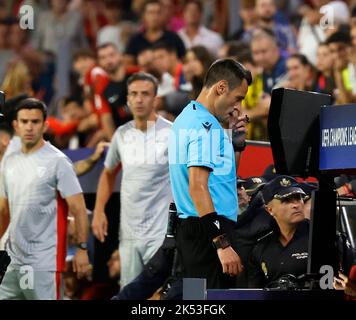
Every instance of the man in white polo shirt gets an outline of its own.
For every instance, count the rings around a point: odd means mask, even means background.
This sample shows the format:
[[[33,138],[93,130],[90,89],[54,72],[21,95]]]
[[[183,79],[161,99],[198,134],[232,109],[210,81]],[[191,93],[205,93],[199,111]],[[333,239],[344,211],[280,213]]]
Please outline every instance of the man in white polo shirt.
[[[103,242],[107,233],[108,222],[105,213],[105,206],[113,190],[119,164],[121,164],[123,172],[121,190],[120,243],[119,247],[121,267],[121,275],[120,284],[122,288],[131,281],[142,271],[144,266],[163,243],[167,225],[169,204],[171,200],[171,196],[168,167],[168,140],[171,123],[157,114],[154,109],[158,83],[155,77],[146,73],[135,73],[128,80],[128,104],[133,115],[134,119],[117,129],[113,137],[105,162],[105,166],[99,181],[92,225],[94,234],[99,240]]]
[[[81,188],[77,179],[71,162],[64,154],[43,139],[43,134],[47,128],[46,121],[46,107],[43,102],[33,98],[29,98],[22,101],[17,105],[14,126],[21,141],[21,148],[13,151],[4,158],[1,167],[0,192],[0,239],[8,226],[9,230],[9,238],[6,244],[6,248],[11,258],[11,262],[0,286],[0,299],[61,299],[61,274],[64,270],[64,263],[66,247],[66,235],[67,207],[75,218],[77,236],[79,249],[74,258],[73,267],[80,278],[88,271],[89,263],[86,247],[88,228],[88,222],[84,199]]]

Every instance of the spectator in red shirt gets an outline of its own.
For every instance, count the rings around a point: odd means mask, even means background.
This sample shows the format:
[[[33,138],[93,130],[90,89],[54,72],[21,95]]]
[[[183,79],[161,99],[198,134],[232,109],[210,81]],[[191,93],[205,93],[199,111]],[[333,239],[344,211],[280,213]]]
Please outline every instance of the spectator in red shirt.
[[[87,143],[87,147],[94,147],[99,141],[103,140],[110,141],[115,129],[114,123],[110,107],[107,102],[107,101],[103,95],[103,93],[109,82],[109,78],[106,72],[101,68],[96,65],[96,60],[93,52],[89,50],[84,49],[77,52],[76,53],[73,58],[73,66],[75,71],[79,74],[80,78],[79,80],[83,86],[84,102],[84,106],[86,109],[89,117],[95,116],[91,125],[91,129],[98,129]]]

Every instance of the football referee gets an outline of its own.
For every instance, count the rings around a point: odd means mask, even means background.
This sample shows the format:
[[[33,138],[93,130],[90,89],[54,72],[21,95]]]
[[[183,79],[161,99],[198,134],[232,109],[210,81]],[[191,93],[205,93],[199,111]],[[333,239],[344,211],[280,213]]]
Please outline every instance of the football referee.
[[[236,183],[236,175],[235,152],[241,152],[245,145],[246,128],[244,118],[241,114],[241,103],[244,98],[251,80],[251,73],[239,63],[232,59],[222,59],[214,62],[208,70],[202,90],[196,100],[190,102],[176,119],[173,125],[169,143],[169,169],[174,200],[179,214],[179,223],[177,231],[177,246],[184,269],[183,277],[196,278],[207,278],[207,288],[229,288],[234,286],[235,281],[233,277],[239,274],[243,268],[240,258],[230,244],[229,235],[237,220],[238,206]]]

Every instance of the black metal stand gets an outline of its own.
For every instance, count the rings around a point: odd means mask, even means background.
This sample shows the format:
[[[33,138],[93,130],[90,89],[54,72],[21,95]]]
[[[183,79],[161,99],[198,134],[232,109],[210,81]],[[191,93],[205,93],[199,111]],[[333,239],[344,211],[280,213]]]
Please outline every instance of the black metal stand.
[[[320,174],[319,179],[319,189],[312,194],[312,207],[309,240],[309,245],[308,249],[309,253],[307,273],[311,278],[320,279],[320,268],[323,266],[328,265],[332,267],[334,271],[334,274],[337,274],[338,268],[338,263],[336,245],[336,194],[334,186],[334,176],[328,175]]]

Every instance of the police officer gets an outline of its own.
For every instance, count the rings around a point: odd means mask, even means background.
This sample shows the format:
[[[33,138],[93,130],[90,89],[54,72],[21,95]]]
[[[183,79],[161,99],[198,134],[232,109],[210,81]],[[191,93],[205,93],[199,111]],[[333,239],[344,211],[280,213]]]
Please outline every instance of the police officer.
[[[303,199],[306,195],[299,186],[296,180],[288,176],[279,176],[265,185],[262,191],[263,198],[267,212],[274,218],[275,226],[272,231],[260,239],[252,252],[249,264],[248,274],[249,282],[249,287],[260,288],[264,287],[272,282],[276,281],[282,277],[288,275],[293,278],[306,273],[307,269],[309,227],[309,223],[304,216],[304,203]]]

